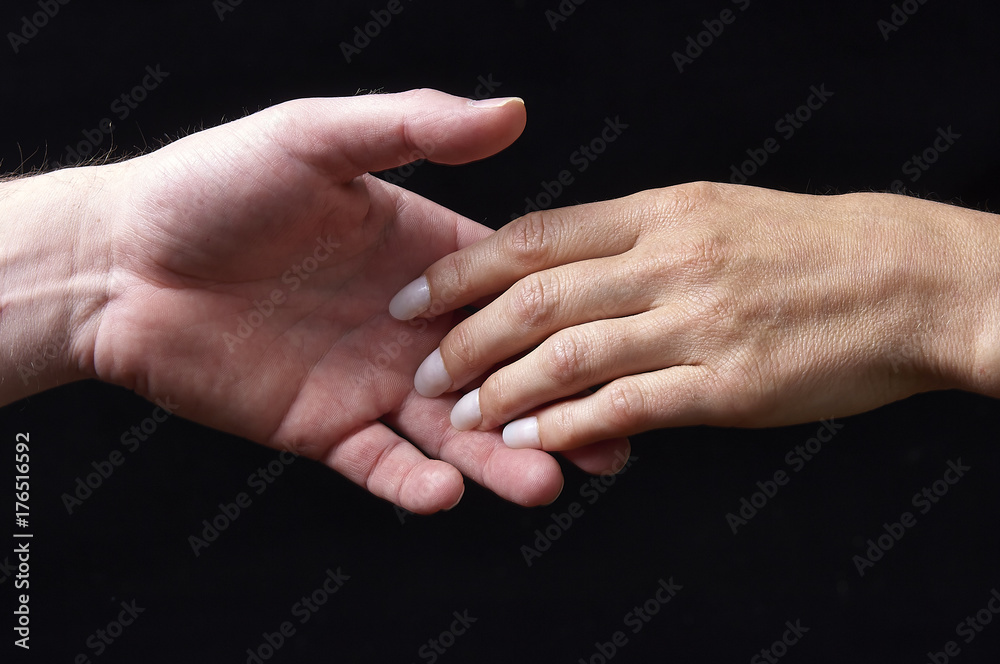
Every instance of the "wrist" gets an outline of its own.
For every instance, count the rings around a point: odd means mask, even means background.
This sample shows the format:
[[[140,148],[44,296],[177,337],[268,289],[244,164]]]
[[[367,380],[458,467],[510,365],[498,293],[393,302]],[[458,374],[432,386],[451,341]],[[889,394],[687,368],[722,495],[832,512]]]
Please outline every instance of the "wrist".
[[[101,311],[107,299],[108,251],[111,223],[108,191],[115,165],[64,170],[0,183],[0,339],[3,345],[0,361],[0,404],[8,403],[53,387],[93,376],[93,346]]]
[[[972,260],[964,262],[970,296],[966,303],[968,314],[973,324],[971,339],[972,345],[967,363],[963,365],[956,387],[1000,399],[1000,215],[970,211],[968,253]],[[963,315],[963,310],[955,310],[956,318]]]
[[[926,234],[914,249],[922,255],[928,282],[936,285],[928,294],[924,311],[917,311],[919,319],[915,324],[923,354],[927,360],[933,389],[960,389],[1000,398],[1000,216],[974,210],[925,201],[915,201],[914,212],[930,222],[927,226],[920,225]]]

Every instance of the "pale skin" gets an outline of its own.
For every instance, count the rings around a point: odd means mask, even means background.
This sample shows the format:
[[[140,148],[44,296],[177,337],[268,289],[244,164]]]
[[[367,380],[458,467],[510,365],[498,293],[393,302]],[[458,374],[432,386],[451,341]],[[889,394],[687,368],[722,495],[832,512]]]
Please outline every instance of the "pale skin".
[[[452,308],[479,301],[489,303],[450,332],[419,369],[416,381],[423,394],[451,393],[477,382],[450,415],[457,428],[490,431],[505,424],[504,438],[511,447],[563,450],[663,427],[702,425],[754,427],[777,426],[859,413],[922,391],[956,388],[1000,398],[1000,216],[892,194],[802,195],[728,184],[694,183],[638,193],[623,199],[534,213],[509,224],[496,234],[434,263],[401,297],[407,306],[395,305],[403,318],[421,315],[423,293],[453,293]],[[596,386],[596,394],[579,397],[580,390]]]
[[[557,461],[541,451],[508,449],[497,432],[457,432],[446,421],[456,396],[428,399],[414,392],[411,378],[420,361],[459,320],[449,313],[417,324],[400,323],[385,311],[391,295],[424,266],[492,234],[488,228],[368,174],[423,158],[455,165],[487,157],[509,145],[523,130],[526,109],[518,98],[478,103],[423,89],[402,94],[294,101],[183,139],[148,155],[117,164],[72,169],[0,183],[0,406],[61,384],[94,377],[176,405],[177,415],[322,462],[378,496],[424,515],[456,505],[464,492],[463,474],[521,506],[552,503],[564,482]],[[566,455],[589,472],[614,471],[628,458],[628,442],[619,438]]]

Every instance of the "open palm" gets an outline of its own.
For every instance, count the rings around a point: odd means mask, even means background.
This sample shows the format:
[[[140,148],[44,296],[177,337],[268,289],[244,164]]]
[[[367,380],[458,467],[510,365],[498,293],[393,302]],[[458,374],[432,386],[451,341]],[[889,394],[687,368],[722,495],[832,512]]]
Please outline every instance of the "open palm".
[[[368,175],[424,157],[453,165],[489,156],[512,142],[524,127],[524,106],[516,101],[480,109],[461,99],[429,90],[342,99],[297,100],[186,138],[152,154],[121,165],[124,201],[112,223],[110,293],[94,338],[94,368],[99,378],[129,387],[148,398],[170,398],[184,417],[321,461],[382,497],[415,512],[428,513],[453,506],[463,495],[462,472],[508,499],[527,505],[551,502],[563,483],[557,463],[546,454],[532,450],[508,450],[497,433],[453,431],[447,422],[454,399],[424,399],[413,390],[413,371],[453,325],[451,313],[429,322],[399,323],[388,314],[387,304],[400,287],[437,259],[488,235],[491,231],[429,201]],[[595,471],[614,465],[607,445],[575,459]]]

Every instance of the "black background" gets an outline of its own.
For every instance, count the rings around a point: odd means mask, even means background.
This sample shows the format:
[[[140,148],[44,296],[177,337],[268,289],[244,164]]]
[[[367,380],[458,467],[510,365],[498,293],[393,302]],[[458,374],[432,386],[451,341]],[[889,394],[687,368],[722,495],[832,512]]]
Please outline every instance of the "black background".
[[[4,643],[2,661],[72,662],[79,653],[96,662],[242,662],[287,620],[297,631],[268,661],[427,662],[419,650],[464,611],[477,619],[438,662],[601,662],[594,645],[626,631],[613,661],[746,662],[781,636],[788,620],[810,629],[782,660],[793,662],[925,662],[949,640],[959,640],[958,663],[998,661],[1000,626],[991,623],[968,645],[955,635],[956,623],[984,608],[999,582],[997,402],[962,393],[926,394],[842,421],[837,435],[734,536],[725,518],[786,463],[784,455],[816,434],[818,424],[752,431],[700,428],[653,432],[634,439],[634,463],[592,505],[579,492],[590,478],[568,466],[563,496],[549,508],[521,509],[472,484],[456,511],[431,517],[406,516],[312,461],[296,461],[260,496],[247,487],[247,477],[277,457],[268,450],[174,417],[132,453],[119,442],[123,433],[152,415],[154,406],[117,387],[81,382],[0,409],[0,436],[12,457],[15,433],[30,432],[32,445],[31,653]],[[599,135],[606,118],[620,118],[629,128],[555,200],[556,205],[593,201],[692,180],[723,180],[775,131],[775,122],[822,84],[835,94],[749,180],[751,184],[813,194],[886,189],[900,178],[914,194],[995,211],[1000,159],[997,12],[994,3],[930,0],[885,40],[877,24],[894,13],[891,3],[750,2],[745,12],[732,2],[617,3],[587,0],[553,30],[545,13],[559,2],[411,2],[348,64],[340,48],[385,2],[286,3],[246,0],[221,17],[212,2],[73,2],[66,5],[16,55],[7,38],[0,46],[3,171],[30,170],[59,159],[110,114],[110,104],[158,64],[169,76],[114,130],[115,155],[126,155],[290,98],[429,87],[472,97],[485,78],[501,84],[494,94],[523,96],[530,116],[523,138],[499,156],[467,167],[420,166],[404,186],[497,228],[570,165],[570,154]],[[943,476],[949,459],[972,469],[862,577],[852,560],[912,506],[911,496]],[[242,490],[251,494],[252,505],[196,558],[187,540]],[[60,498],[116,449],[126,461],[71,515]],[[681,74],[671,57],[727,7],[737,18]],[[304,625],[290,607],[339,566],[351,579]],[[915,183],[903,175],[903,164],[949,126],[962,137]],[[661,578],[683,587],[638,634],[622,622],[627,613],[653,596]],[[575,501],[584,513],[528,567],[521,551]],[[146,611],[99,656],[86,644],[131,599]],[[1,34],[21,29],[21,17],[40,11],[34,1],[9,0],[0,13]],[[1,629],[13,642],[14,579],[4,579]],[[12,486],[1,504],[12,511]]]

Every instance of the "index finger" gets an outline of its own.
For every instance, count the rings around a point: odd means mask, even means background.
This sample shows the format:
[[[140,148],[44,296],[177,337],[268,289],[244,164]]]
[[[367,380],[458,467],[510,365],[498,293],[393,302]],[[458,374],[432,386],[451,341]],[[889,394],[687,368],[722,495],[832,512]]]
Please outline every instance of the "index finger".
[[[485,297],[505,290],[521,278],[538,271],[577,261],[617,255],[630,249],[637,241],[639,228],[629,210],[641,210],[643,206],[631,206],[618,200],[601,202],[531,213],[512,222],[487,238],[447,256],[432,264],[423,275],[408,285],[395,296],[390,304],[390,313],[399,320],[408,320],[425,314],[436,315],[465,306]]]

